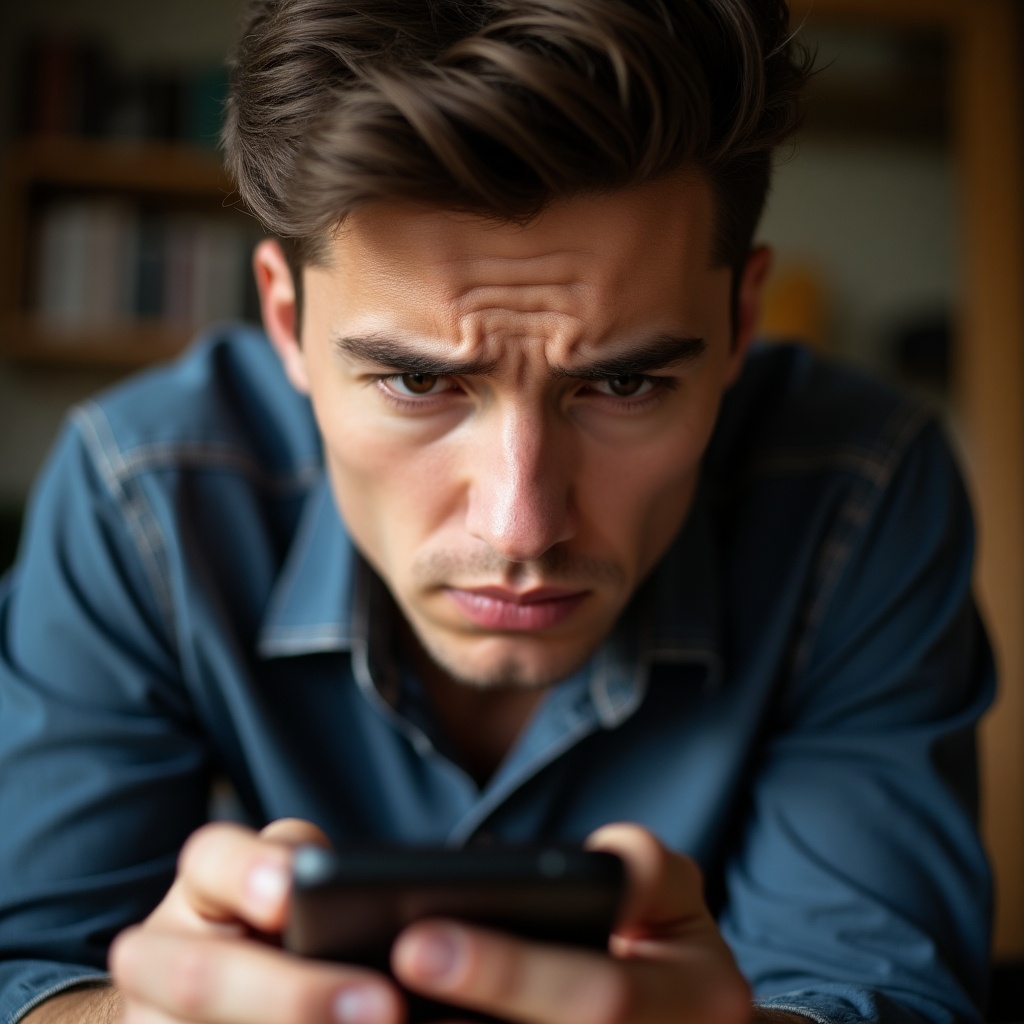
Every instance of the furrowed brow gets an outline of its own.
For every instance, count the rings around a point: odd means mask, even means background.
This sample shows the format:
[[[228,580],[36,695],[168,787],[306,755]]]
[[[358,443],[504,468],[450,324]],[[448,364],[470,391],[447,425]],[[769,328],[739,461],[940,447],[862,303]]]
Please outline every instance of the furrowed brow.
[[[659,335],[640,346],[627,352],[604,359],[600,359],[578,367],[553,369],[553,376],[561,378],[596,380],[643,375],[655,370],[664,369],[695,361],[707,351],[707,344],[703,339],[670,335]]]
[[[496,360],[478,360],[460,361],[422,352],[396,339],[380,335],[332,337],[332,344],[342,353],[360,361],[375,364],[401,374],[420,374],[430,376],[467,376],[492,374],[498,365]]]

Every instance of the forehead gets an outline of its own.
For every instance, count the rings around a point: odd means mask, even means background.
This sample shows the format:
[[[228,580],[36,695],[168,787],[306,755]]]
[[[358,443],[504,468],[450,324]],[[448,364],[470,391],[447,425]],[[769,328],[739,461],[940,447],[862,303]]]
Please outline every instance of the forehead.
[[[681,175],[628,190],[558,202],[524,225],[404,203],[377,203],[352,213],[331,243],[329,265],[310,272],[313,296],[330,303],[332,319],[346,321],[345,328],[377,329],[396,327],[447,334],[496,317],[511,331],[515,320],[535,322],[538,318],[582,320],[604,333],[640,316],[669,321],[704,302],[711,261],[715,220],[710,187],[698,177]]]

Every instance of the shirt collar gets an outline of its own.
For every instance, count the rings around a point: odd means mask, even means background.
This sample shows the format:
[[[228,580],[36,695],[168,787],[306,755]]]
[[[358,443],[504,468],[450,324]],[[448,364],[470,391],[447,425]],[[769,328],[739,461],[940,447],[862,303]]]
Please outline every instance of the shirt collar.
[[[595,654],[590,681],[590,695],[602,726],[612,729],[629,717],[643,701],[653,664],[693,665],[705,687],[715,687],[722,675],[719,635],[719,582],[708,503],[703,487],[699,488],[684,527],[650,577],[636,594],[610,636]]]
[[[637,670],[645,675],[648,662],[691,663],[706,666],[708,683],[720,676],[719,615],[720,588],[708,499],[703,486],[698,489],[685,525],[598,655],[594,684],[596,697],[605,688],[601,698],[610,719],[629,712],[639,699]],[[350,650],[364,641],[370,614],[379,630],[384,605],[373,597],[377,589],[368,578],[372,576],[353,546],[336,507],[325,473],[307,496],[296,535],[271,596],[258,640],[258,651],[264,658]]]
[[[348,650],[352,645],[356,570],[359,559],[339,516],[326,474],[322,474],[306,499],[296,534],[270,598],[259,635],[257,650],[264,658]]]

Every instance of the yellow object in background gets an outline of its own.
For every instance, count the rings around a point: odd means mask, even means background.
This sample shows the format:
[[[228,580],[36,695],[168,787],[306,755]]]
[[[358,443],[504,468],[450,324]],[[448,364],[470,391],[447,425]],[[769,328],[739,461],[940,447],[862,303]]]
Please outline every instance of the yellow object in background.
[[[762,309],[759,336],[767,340],[794,340],[803,341],[816,350],[828,349],[828,305],[825,286],[820,276],[808,267],[793,264],[776,270],[767,284]]]

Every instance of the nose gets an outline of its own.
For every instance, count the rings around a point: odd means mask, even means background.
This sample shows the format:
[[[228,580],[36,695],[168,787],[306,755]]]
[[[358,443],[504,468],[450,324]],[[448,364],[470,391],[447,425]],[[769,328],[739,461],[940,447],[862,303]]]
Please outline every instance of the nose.
[[[555,545],[572,537],[575,532],[575,517],[571,504],[571,445],[558,424],[547,423],[545,414],[539,410],[509,409],[495,412],[488,429],[482,430],[473,454],[466,524],[470,533],[509,561],[525,562],[537,559]]]

